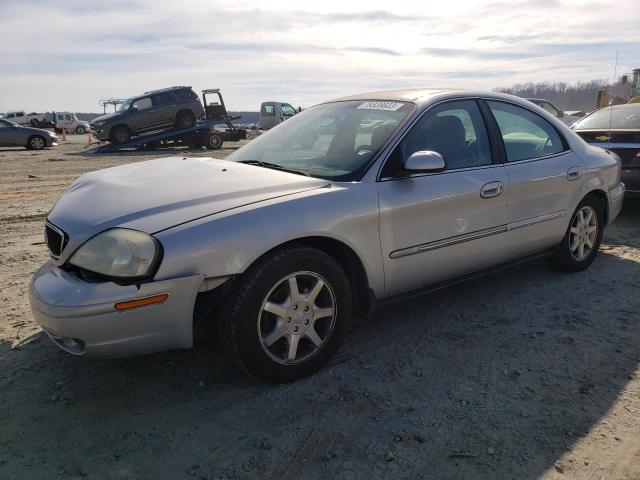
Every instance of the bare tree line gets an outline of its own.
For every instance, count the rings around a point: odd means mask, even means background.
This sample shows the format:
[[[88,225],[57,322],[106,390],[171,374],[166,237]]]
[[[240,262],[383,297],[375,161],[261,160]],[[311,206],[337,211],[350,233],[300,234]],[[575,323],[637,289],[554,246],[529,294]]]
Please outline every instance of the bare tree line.
[[[597,94],[599,90],[604,89],[611,95],[614,91],[610,81],[600,80],[593,80],[586,82],[578,82],[570,84],[563,82],[530,82],[514,85],[508,88],[500,87],[493,90],[526,98],[542,98],[551,102],[563,110],[580,110],[587,112],[594,110],[596,107]],[[616,81],[615,88],[615,95],[620,96],[626,96],[630,94],[629,88],[629,84],[624,85]]]

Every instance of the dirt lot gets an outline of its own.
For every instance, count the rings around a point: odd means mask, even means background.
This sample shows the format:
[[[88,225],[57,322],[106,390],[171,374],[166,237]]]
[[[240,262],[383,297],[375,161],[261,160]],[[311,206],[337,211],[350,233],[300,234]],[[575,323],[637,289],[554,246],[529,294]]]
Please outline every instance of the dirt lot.
[[[250,381],[230,370],[211,347],[116,361],[92,361],[62,353],[40,332],[29,312],[26,289],[31,274],[48,256],[42,241],[43,217],[66,186],[83,172],[167,154],[96,155],[83,153],[84,137],[73,137],[55,149],[42,152],[0,148],[0,305],[0,479],[180,479],[184,478],[295,479],[404,479],[479,478],[496,479],[640,479],[640,203],[627,202],[620,218],[607,231],[602,252],[587,272],[571,275],[556,274],[542,262],[531,263],[376,312],[372,319],[355,325],[339,355],[318,375],[291,385],[273,386]],[[183,155],[208,155],[184,149]]]

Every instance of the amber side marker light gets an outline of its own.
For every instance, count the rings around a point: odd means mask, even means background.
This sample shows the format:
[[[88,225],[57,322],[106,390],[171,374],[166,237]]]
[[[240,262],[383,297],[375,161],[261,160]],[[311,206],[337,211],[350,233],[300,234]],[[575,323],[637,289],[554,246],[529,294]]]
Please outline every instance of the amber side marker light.
[[[168,294],[162,294],[148,297],[122,302],[115,304],[115,309],[118,311],[122,311],[132,309],[163,302],[166,301],[169,296]]]

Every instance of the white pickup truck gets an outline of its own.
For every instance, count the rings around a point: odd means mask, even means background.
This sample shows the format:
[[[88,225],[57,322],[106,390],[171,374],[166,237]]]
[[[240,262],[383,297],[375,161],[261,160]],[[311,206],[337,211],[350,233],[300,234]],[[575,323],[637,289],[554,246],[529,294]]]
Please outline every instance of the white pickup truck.
[[[27,114],[23,111],[12,111],[8,112],[4,115],[4,119],[8,120],[14,123],[21,125],[29,125],[38,128],[41,124],[46,122],[46,118],[44,113],[35,113],[35,112]]]

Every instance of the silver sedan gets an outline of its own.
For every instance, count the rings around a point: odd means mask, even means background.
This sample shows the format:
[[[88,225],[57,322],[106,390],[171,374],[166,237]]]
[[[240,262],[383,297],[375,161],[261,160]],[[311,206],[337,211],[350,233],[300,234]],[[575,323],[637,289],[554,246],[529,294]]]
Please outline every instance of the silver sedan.
[[[55,343],[72,354],[112,357],[191,347],[199,326],[214,323],[229,357],[244,371],[266,381],[285,382],[310,374],[326,363],[338,348],[351,319],[389,301],[437,288],[504,265],[544,256],[554,268],[572,273],[587,268],[596,256],[605,226],[619,214],[624,193],[618,157],[589,145],[553,116],[528,101],[497,93],[436,90],[402,90],[351,96],[312,107],[250,142],[226,159],[174,157],[127,165],[85,174],[69,187],[47,217],[45,231],[51,259],[35,273],[29,288],[33,315]]]
[[[0,147],[20,146],[35,150],[40,150],[46,147],[50,147],[57,144],[58,139],[55,134],[47,130],[22,126],[6,120],[0,119]]]

